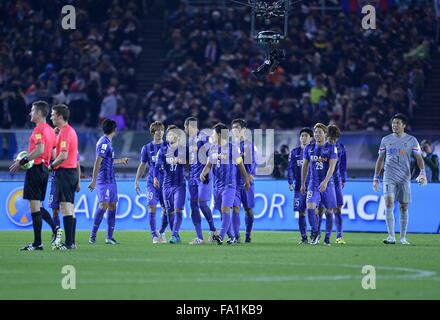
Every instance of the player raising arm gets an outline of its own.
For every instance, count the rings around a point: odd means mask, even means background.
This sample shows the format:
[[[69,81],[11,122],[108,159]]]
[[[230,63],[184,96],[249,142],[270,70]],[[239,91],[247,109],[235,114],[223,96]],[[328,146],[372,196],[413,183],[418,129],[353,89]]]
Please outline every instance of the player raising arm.
[[[420,170],[420,174],[416,179],[421,186],[426,185],[427,181],[424,163],[418,141],[415,137],[405,133],[405,129],[407,122],[406,116],[402,114],[397,114],[392,117],[392,129],[393,133],[382,138],[378,158],[376,162],[373,183],[373,191],[379,192],[379,180],[381,171],[384,167],[383,186],[384,184],[383,192],[385,197],[386,207],[386,221],[388,236],[384,241],[385,244],[395,244],[395,237],[394,204],[397,200],[400,205],[400,242],[405,245],[409,244],[406,238],[407,227],[408,223],[408,205],[411,201],[411,192],[410,185],[411,173],[410,166],[412,154],[416,158],[417,164]]]

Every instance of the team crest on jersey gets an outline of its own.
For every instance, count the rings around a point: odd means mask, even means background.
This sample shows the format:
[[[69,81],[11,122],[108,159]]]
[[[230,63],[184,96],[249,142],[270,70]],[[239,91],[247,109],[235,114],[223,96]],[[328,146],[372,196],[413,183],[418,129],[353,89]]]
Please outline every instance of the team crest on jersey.
[[[36,133],[38,134],[35,134],[35,138],[38,140],[42,138],[42,135],[40,133]]]
[[[61,148],[66,148],[66,141],[61,141]]]

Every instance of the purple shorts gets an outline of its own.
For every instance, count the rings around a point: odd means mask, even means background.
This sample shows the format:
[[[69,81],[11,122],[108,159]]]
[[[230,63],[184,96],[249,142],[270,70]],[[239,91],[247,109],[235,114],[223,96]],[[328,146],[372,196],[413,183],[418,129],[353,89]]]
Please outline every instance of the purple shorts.
[[[236,191],[234,202],[234,207],[238,207],[242,204],[245,209],[249,209],[254,208],[255,204],[255,198],[254,185],[252,184],[247,192],[244,188],[237,188]]]
[[[197,184],[188,185],[189,193],[189,197],[190,201],[207,201],[211,200],[212,194],[212,179],[210,179],[209,183],[205,184],[201,182]]]
[[[302,212],[306,211],[306,195],[302,195],[300,191],[295,191],[294,196],[294,211]]]
[[[221,211],[222,206],[223,207],[233,207],[235,198],[236,190],[235,188],[228,187],[220,189],[214,191],[214,209]]]
[[[112,183],[97,183],[96,186],[96,190],[98,198],[98,203],[105,202],[114,203],[118,202],[118,195],[117,186],[116,182]]]
[[[186,186],[187,185],[183,184],[182,185],[173,187],[163,187],[163,196],[165,204],[166,211],[169,213],[169,212],[173,212],[177,209],[182,210],[184,209],[185,201],[186,190]]]
[[[52,209],[59,209],[60,207],[59,202],[56,196],[56,177],[51,175],[50,180],[51,187],[48,201],[48,206]]]
[[[156,207],[159,202],[162,208],[165,208],[165,204],[162,191],[162,188],[155,188],[153,184],[147,184],[147,189],[146,193],[147,201],[147,206],[152,206]]]
[[[324,207],[328,209],[333,209],[337,207],[335,189],[334,184],[329,184],[324,192],[319,192],[319,190],[310,190],[310,188],[307,192],[307,203],[312,203],[316,204],[317,207]]]
[[[344,202],[343,200],[342,185],[335,185],[335,189],[336,201],[337,206],[343,206]]]

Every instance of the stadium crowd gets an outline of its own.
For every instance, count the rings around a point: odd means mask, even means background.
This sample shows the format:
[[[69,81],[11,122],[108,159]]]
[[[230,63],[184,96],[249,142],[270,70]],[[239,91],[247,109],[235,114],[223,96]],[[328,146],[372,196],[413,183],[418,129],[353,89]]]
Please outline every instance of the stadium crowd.
[[[250,73],[263,62],[265,55],[261,48],[249,40],[250,14],[246,7],[230,7],[225,10],[194,10],[182,3],[166,17],[167,27],[163,37],[168,50],[164,62],[164,71],[152,88],[147,88],[144,96],[136,96],[136,59],[142,51],[140,29],[141,21],[144,17],[143,1],[80,1],[77,17],[78,30],[62,32],[56,26],[60,18],[61,0],[42,1],[18,0],[10,3],[0,2],[0,105],[0,120],[3,128],[29,127],[26,116],[29,103],[37,98],[67,103],[71,106],[74,124],[95,127],[103,118],[113,118],[122,130],[129,127],[138,130],[144,130],[147,123],[158,120],[170,124],[182,125],[187,116],[197,116],[205,128],[219,121],[229,123],[232,118],[244,117],[250,127],[283,129],[307,126],[317,122],[337,124],[342,130],[389,130],[388,118],[397,111],[411,116],[416,109],[430,70],[430,56],[434,50],[435,26],[435,14],[430,5],[407,8],[403,7],[380,13],[376,30],[362,30],[360,15],[338,11],[320,12],[297,6],[289,22],[289,36],[284,46],[288,56],[274,73],[259,82]]]

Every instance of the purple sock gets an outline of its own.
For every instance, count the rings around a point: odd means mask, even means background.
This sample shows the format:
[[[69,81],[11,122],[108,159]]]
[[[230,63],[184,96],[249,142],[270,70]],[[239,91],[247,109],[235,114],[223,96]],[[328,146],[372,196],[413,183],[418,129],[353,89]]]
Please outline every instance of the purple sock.
[[[230,221],[231,219],[229,226],[229,227],[226,233],[229,239],[230,237],[230,239],[234,238],[233,230],[233,226],[232,223],[233,219],[231,216]]]
[[[237,213],[234,212],[232,215],[232,231],[235,238],[238,239],[240,238],[240,216],[239,212]]]
[[[342,236],[342,215],[340,213],[336,213],[335,216],[335,221],[337,234],[337,238],[343,237]]]
[[[224,238],[225,234],[230,227],[231,223],[231,214],[229,213],[222,213],[222,223],[220,231],[220,235],[222,239]]]
[[[254,221],[254,217],[253,213],[245,213],[245,217],[246,233],[246,237],[250,237],[253,226]]]
[[[326,239],[330,239],[331,233],[332,233],[333,225],[333,213],[329,212],[326,212]]]
[[[168,218],[167,214],[162,214],[161,219],[161,230],[160,228],[159,233],[161,233],[161,234],[165,232],[166,228],[168,225]]]
[[[151,230],[152,237],[157,237],[156,222],[156,213],[154,212],[149,212],[149,216],[150,232]]]
[[[305,239],[307,238],[306,229],[306,219],[305,215],[300,214],[299,217],[298,223],[300,232],[302,238]]]
[[[53,220],[56,226],[60,227],[60,221],[59,214],[55,214],[57,215],[53,215]]]
[[[115,216],[116,210],[108,210],[108,226],[107,235],[107,239],[111,239],[113,238],[113,234],[115,226]]]
[[[90,237],[95,237],[101,223],[106,210],[100,209],[99,206],[96,210],[95,214],[93,227],[91,232]]]
[[[307,209],[308,216],[309,222],[310,225],[312,230],[312,234],[317,234],[318,232],[318,220],[316,216],[315,209]]]
[[[182,212],[176,212],[176,216],[174,224],[173,233],[174,236],[178,237],[179,235],[180,228],[182,223],[182,217],[183,219]]]
[[[198,203],[193,201],[192,203],[191,201],[191,217],[193,224],[194,225],[197,237],[198,238],[203,240],[203,235],[201,225],[201,217],[199,208]]]
[[[171,230],[173,233],[174,228],[175,214],[173,213],[169,213],[168,216],[168,222]]]
[[[207,203],[207,201],[200,201],[199,204],[199,206],[205,218],[206,219],[210,229],[210,231],[216,231],[216,230],[213,219],[212,212]]]

